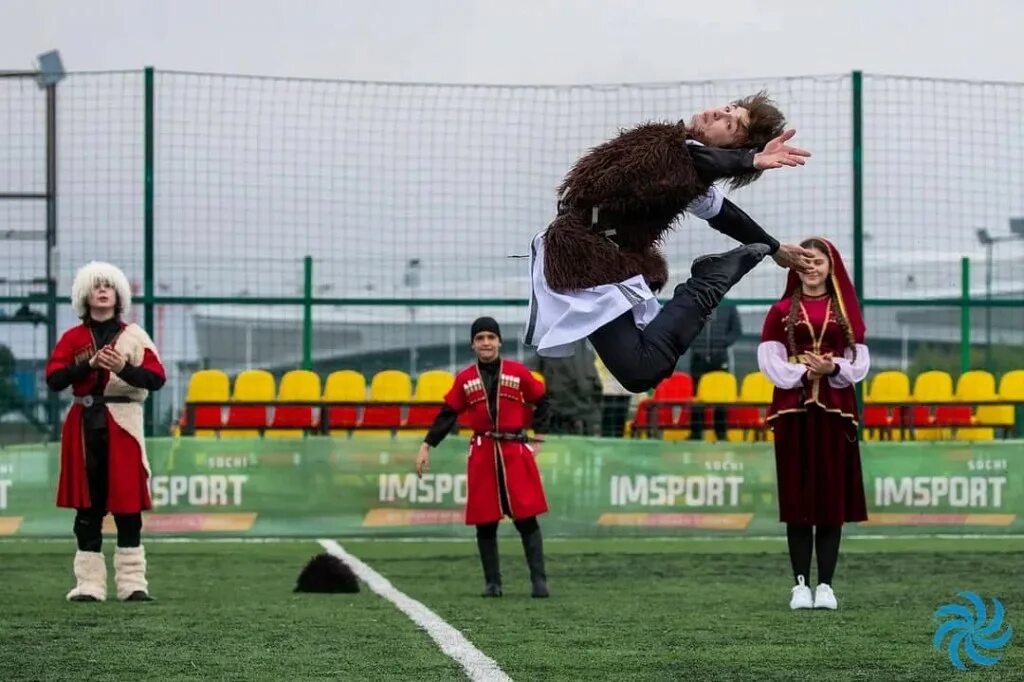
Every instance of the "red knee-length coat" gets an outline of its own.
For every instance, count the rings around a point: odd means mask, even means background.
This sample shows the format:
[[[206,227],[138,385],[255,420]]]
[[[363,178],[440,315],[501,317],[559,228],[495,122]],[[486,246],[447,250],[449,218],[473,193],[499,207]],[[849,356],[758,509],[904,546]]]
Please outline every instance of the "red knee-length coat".
[[[474,433],[471,439],[467,464],[468,496],[465,512],[465,524],[470,525],[498,522],[503,516],[498,480],[503,479],[512,518],[521,519],[545,513],[548,507],[542,482],[531,447],[526,443],[499,440],[486,436],[487,432],[520,432],[530,427],[534,404],[544,395],[544,385],[534,377],[526,366],[510,360],[501,360],[498,382],[496,420],[492,419],[484,384],[476,363],[457,374],[453,387],[445,397],[445,403],[457,413],[468,413],[470,425]]]
[[[73,396],[84,396],[96,393],[99,385],[104,396],[119,395],[131,398],[132,402],[105,405],[108,434],[108,488],[107,511],[114,513],[136,513],[152,507],[148,485],[149,467],[145,452],[142,403],[148,393],[145,389],[133,387],[107,370],[90,371],[85,378],[72,384]],[[83,413],[85,408],[77,403],[72,405],[64,421],[61,440],[61,463],[56,502],[57,506],[80,509],[92,507],[86,473]],[[46,366],[47,378],[56,371],[87,361],[97,350],[89,325],[82,324],[70,329],[61,336]],[[165,373],[154,345],[145,332],[135,324],[123,325],[113,346],[126,357],[131,365],[141,367],[164,377]]]

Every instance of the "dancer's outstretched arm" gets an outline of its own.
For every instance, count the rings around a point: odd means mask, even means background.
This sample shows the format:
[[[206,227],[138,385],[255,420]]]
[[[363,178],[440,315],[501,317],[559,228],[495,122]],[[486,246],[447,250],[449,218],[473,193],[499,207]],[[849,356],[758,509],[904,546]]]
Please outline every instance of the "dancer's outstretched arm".
[[[723,178],[739,176],[762,170],[803,165],[811,153],[786,144],[795,134],[795,130],[789,130],[768,143],[762,153],[749,149],[724,149],[691,144],[688,150],[694,163],[695,168],[703,181],[710,182]],[[711,201],[704,212],[698,212],[714,229],[744,244],[762,243],[770,246],[773,259],[782,267],[805,271],[810,269],[809,252],[796,244],[781,244],[738,206],[723,196]],[[720,192],[714,188],[710,192]]]
[[[697,173],[704,182],[712,183],[723,178],[732,178],[770,169],[803,166],[811,155],[808,151],[787,144],[795,135],[796,131],[791,129],[770,141],[761,152],[748,148],[726,149],[690,143],[687,147]]]

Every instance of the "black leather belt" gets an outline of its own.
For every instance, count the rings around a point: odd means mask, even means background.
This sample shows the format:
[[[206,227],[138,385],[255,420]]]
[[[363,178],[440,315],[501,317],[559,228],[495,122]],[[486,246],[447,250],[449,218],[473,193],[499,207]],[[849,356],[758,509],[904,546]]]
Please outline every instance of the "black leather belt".
[[[480,437],[485,437],[497,440],[521,442],[528,442],[528,436],[522,432],[500,432],[488,431],[486,432],[475,432],[473,436]]]

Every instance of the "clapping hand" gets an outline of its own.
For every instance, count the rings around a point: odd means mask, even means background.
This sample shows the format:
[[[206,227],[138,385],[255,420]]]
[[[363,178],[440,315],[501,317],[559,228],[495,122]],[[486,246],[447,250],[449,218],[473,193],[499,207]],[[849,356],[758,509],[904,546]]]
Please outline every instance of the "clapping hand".
[[[805,359],[804,363],[807,368],[809,373],[813,378],[818,377],[830,376],[835,370],[836,366],[832,359],[832,355],[828,353],[820,355],[808,351],[805,355]]]

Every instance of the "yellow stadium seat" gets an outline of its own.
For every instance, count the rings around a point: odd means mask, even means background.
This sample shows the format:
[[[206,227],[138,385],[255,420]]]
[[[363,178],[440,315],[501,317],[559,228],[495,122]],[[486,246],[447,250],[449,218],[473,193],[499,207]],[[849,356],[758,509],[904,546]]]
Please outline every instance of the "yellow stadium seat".
[[[198,371],[192,374],[189,381],[185,403],[221,401],[227,403],[230,396],[230,382],[228,376],[221,370],[208,369]],[[218,432],[217,428],[223,424],[223,407],[205,406],[207,407],[196,407],[194,411],[194,425],[196,429],[194,435],[198,437],[214,437]],[[197,427],[214,427],[202,429]]]
[[[1004,374],[1001,379],[999,385],[999,397],[1003,399],[1021,402],[1024,402],[1024,370],[1014,370]],[[1024,414],[1024,405],[1011,406],[1013,418],[1011,424],[1011,428],[1017,426],[1017,414]]]
[[[981,370],[975,370],[963,373],[957,382],[955,396],[956,400],[965,402],[984,401],[993,401],[998,398],[995,379],[991,373]],[[974,412],[973,421],[977,423],[1008,425],[1012,424],[1013,410],[1007,406],[979,405]],[[994,436],[994,428],[983,427],[979,428],[958,428],[957,437],[963,440],[992,440]]]
[[[951,429],[928,427],[927,425],[934,423],[936,417],[930,404],[948,402],[953,399],[953,383],[950,374],[944,371],[934,370],[920,373],[914,382],[912,399],[917,402],[928,403],[912,407],[912,415],[915,432],[915,439],[920,440],[930,440],[949,439],[953,436]]]
[[[957,400],[988,399],[997,394],[995,378],[990,372],[982,370],[972,370],[962,374],[957,381],[955,395]]]
[[[770,429],[765,430],[765,409],[754,405],[771,403],[773,396],[774,386],[764,374],[759,371],[747,374],[741,383],[738,401],[741,405],[733,408],[729,408],[728,417],[729,423],[739,426],[742,430],[744,440],[752,441],[764,438],[771,439],[773,434]],[[742,405],[744,402],[751,405]]]
[[[267,407],[262,405],[256,406],[245,406],[246,402],[273,402],[275,394],[275,381],[273,375],[265,370],[245,370],[236,377],[232,399],[232,403],[229,407],[226,425],[233,426],[247,426],[259,428],[265,428],[267,424]],[[259,435],[259,430],[233,429],[222,431],[222,437],[251,437]]]
[[[904,372],[895,370],[880,371],[870,383],[866,401],[884,401],[909,400],[911,393],[911,384],[909,378]]]
[[[325,402],[335,401],[342,402],[364,402],[367,397],[367,390],[365,377],[361,373],[351,370],[338,370],[329,375],[325,384],[323,398]],[[346,429],[350,430],[358,424],[360,408],[355,406],[328,407],[326,417],[332,434],[337,435],[341,430]]]
[[[279,406],[275,407],[270,429],[264,433],[269,437],[303,437],[305,428],[314,428],[317,424],[316,408],[309,406]],[[282,377],[277,396],[278,402],[316,402],[320,400],[321,391],[320,378],[316,373],[306,370],[291,370]],[[294,428],[278,428],[280,427],[296,427]]]
[[[421,373],[417,380],[413,400],[420,402],[432,402],[441,401],[454,384],[454,376],[449,372],[442,370],[432,370]]]
[[[725,371],[712,371],[701,376],[697,388],[695,398],[697,402],[703,402],[723,404],[737,403],[738,394],[736,377]],[[709,407],[704,414],[705,422],[703,436],[705,440],[712,441],[717,438],[713,426],[713,412]],[[740,441],[744,437],[741,429],[728,429],[727,434],[727,441]],[[697,419],[702,416],[696,413],[693,418]]]
[[[1003,399],[1020,401],[1024,401],[1024,369],[1007,372],[1003,375],[1000,381],[999,388],[999,397]]]
[[[373,402],[410,402],[412,397],[412,381],[407,373],[397,370],[385,370],[376,374],[371,381],[370,392],[370,403],[364,408],[360,425],[373,428],[356,430],[354,436],[373,436],[388,435],[402,423],[402,408],[398,406],[374,406]]]
[[[420,403],[442,403],[445,396],[454,384],[454,376],[449,372],[442,370],[433,370],[422,373],[417,379],[412,401]],[[420,435],[425,433],[436,417],[440,409],[440,406],[422,406],[412,405],[405,420],[406,426],[416,426],[424,428]],[[416,433],[407,430],[406,434]]]
[[[911,399],[911,384],[908,376],[902,371],[889,370],[878,373],[869,384],[862,416],[865,440],[877,440],[884,437],[899,441],[902,436],[901,425],[906,408],[871,404],[879,402],[902,402],[909,403]]]

